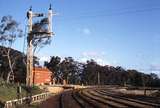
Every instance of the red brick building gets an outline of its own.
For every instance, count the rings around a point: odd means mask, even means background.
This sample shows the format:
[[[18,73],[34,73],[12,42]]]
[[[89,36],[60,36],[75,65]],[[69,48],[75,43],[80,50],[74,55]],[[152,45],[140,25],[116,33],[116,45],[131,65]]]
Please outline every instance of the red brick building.
[[[46,84],[51,84],[51,80],[52,72],[48,69],[47,68],[35,67],[33,70],[33,82],[35,85]]]

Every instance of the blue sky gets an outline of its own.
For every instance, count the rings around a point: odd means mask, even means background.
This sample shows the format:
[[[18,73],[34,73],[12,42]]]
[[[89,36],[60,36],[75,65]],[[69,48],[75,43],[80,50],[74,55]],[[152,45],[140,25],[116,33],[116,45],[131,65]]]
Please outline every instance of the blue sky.
[[[21,27],[24,29],[27,22],[26,16],[26,12],[32,4],[33,11],[38,12],[47,12],[50,3],[52,3],[54,10],[59,14],[53,18],[53,31],[55,32],[55,36],[52,39],[52,43],[41,50],[37,54],[41,59],[41,61],[48,59],[50,56],[57,55],[62,57],[71,56],[78,60],[83,62],[88,59],[94,58],[97,62],[103,65],[108,64],[116,66],[119,65],[127,69],[131,68],[146,72],[154,72],[160,75],[160,49],[159,45],[160,41],[160,0],[37,0],[0,0],[0,17],[7,15],[12,15],[17,21],[21,23]],[[13,45],[17,49],[21,51],[23,50],[23,38]]]

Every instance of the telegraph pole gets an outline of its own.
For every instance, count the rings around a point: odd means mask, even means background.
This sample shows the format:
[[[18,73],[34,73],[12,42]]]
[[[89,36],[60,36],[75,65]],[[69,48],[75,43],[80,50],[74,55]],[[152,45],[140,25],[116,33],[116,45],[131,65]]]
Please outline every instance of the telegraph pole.
[[[26,84],[27,86],[31,86],[32,84],[32,76],[33,62],[33,55],[32,57],[33,53],[32,55],[33,50],[32,52],[33,48],[32,50],[33,47],[32,42],[32,38],[31,34],[32,30],[32,19],[33,15],[32,11],[32,7],[31,6],[28,12],[27,11],[28,23],[28,30],[27,45],[27,69]]]
[[[98,81],[98,85],[100,85],[100,75],[99,70],[97,74]]]
[[[33,42],[34,40],[32,39],[45,38],[49,37],[53,35],[52,28],[52,16],[56,14],[51,13],[53,12],[52,11],[51,4],[48,11],[48,14],[46,16],[48,17],[48,28],[47,32],[43,32],[37,31],[36,34],[43,35],[45,35],[45,37],[38,37],[34,38],[34,36],[37,36],[33,33],[32,32],[32,19],[35,17],[44,17],[45,15],[46,14],[40,13],[34,13],[32,12],[32,8],[31,6],[28,12],[27,11],[28,25],[28,30],[27,45],[27,68],[26,81],[26,85],[28,86],[32,86],[33,84]]]

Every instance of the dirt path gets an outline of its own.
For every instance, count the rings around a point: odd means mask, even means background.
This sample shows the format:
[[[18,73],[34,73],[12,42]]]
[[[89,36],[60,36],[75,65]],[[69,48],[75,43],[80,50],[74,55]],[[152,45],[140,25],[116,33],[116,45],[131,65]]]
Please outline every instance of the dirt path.
[[[60,105],[59,101],[60,95],[56,95],[52,97],[43,102],[39,105],[39,108],[60,108],[60,106],[58,105]]]
[[[70,90],[68,91],[66,91],[61,94],[54,96],[48,99],[40,104],[39,108],[81,108],[77,102],[76,102],[72,96],[72,91]],[[61,102],[62,104],[60,107]]]
[[[63,108],[81,108],[77,102],[73,99],[72,95],[72,91],[67,91],[63,93],[62,96]]]

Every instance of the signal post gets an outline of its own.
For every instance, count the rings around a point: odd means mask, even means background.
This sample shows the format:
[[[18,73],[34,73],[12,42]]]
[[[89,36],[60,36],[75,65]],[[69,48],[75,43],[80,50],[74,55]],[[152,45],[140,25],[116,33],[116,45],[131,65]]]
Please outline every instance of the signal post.
[[[48,11],[48,14],[46,15],[42,13],[36,13],[32,12],[32,6],[27,13],[28,23],[28,29],[27,44],[27,68],[26,81],[26,85],[28,86],[32,86],[33,84],[33,45],[34,39],[43,38],[47,38],[52,36],[53,35],[52,28],[52,16],[56,14],[53,14],[51,6],[51,4]],[[47,30],[48,28],[47,32],[43,32],[37,31],[33,33],[32,30],[32,19],[35,17],[43,17],[46,16],[48,20],[48,26]],[[36,36],[36,34],[40,35],[44,35],[45,36],[41,37],[40,36],[35,38],[34,36]]]

